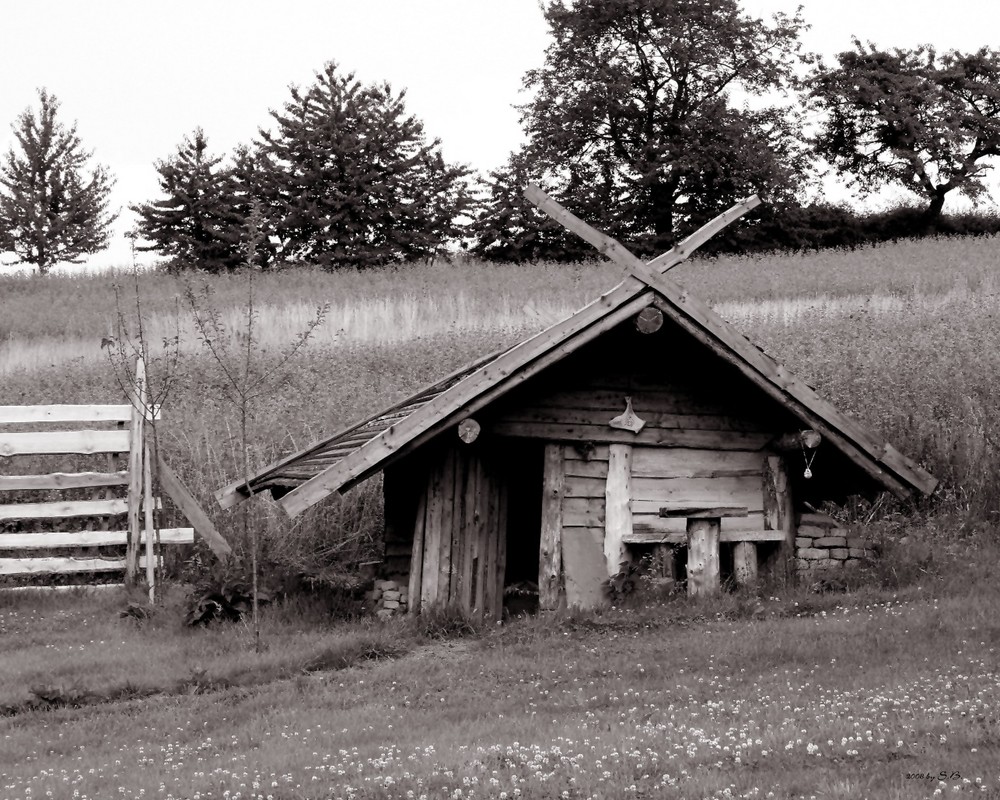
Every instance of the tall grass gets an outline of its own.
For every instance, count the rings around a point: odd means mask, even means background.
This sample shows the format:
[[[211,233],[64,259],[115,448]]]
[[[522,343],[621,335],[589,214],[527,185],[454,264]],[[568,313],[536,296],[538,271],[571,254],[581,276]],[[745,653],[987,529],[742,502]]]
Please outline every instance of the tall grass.
[[[992,393],[1000,383],[999,250],[995,239],[910,241],[848,252],[719,259],[682,265],[670,274],[714,302],[721,313],[827,397],[925,465],[943,481],[942,498],[971,526],[993,523],[1000,512],[1000,411]],[[332,302],[330,318],[252,423],[253,461],[260,466],[353,422],[480,355],[512,343],[594,298],[618,281],[618,270],[606,264],[503,266],[467,263],[336,274],[305,270],[261,276],[257,289],[264,300],[262,343],[274,359],[320,302]],[[239,451],[230,414],[212,395],[216,374],[184,327],[178,387],[160,430],[165,454],[225,530],[234,531],[239,514],[250,513],[277,555],[299,565],[325,563],[371,546],[381,521],[377,480],[290,521],[262,498],[230,515],[217,511],[211,493],[239,475]],[[77,278],[1,279],[0,403],[120,402],[121,395],[99,345],[115,315],[113,284],[124,276],[90,276]],[[151,340],[175,332],[177,315],[189,324],[177,299],[184,287],[177,277],[154,273],[139,277]],[[218,304],[237,330],[242,296],[239,276],[209,277]]]
[[[273,343],[300,329],[319,303],[331,303],[329,323],[320,334],[328,344],[344,341],[399,342],[432,333],[541,327],[590,301],[620,279],[620,269],[609,263],[505,265],[465,261],[451,263],[335,273],[306,269],[265,274],[259,280],[261,300]],[[903,298],[939,295],[960,287],[972,292],[993,291],[1000,269],[1000,236],[971,239],[930,239],[875,246],[855,250],[691,260],[669,274],[712,303],[782,302],[804,298],[886,297]],[[127,301],[132,276],[115,272],[76,276],[0,276],[0,375],[34,363],[33,357],[52,363],[100,354],[99,345],[114,324],[114,286],[124,286]],[[239,275],[190,275],[180,278],[161,272],[141,273],[138,284],[148,310],[151,338],[174,335],[179,315],[188,347],[195,348],[189,316],[182,302],[184,283],[210,283],[219,308],[232,309],[229,322],[235,324],[243,294]]]

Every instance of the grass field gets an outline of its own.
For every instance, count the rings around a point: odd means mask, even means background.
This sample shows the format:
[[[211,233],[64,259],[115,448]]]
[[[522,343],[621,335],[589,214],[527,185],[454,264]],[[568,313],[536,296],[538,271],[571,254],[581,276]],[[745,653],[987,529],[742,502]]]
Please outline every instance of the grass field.
[[[181,626],[177,595],[149,621],[118,618],[123,599],[0,597],[0,798],[127,798],[514,798],[917,798],[966,794],[1000,799],[1000,680],[996,527],[1000,510],[1000,410],[994,396],[1000,381],[1000,243],[994,238],[896,244],[856,251],[693,262],[671,273],[840,407],[873,427],[943,480],[939,495],[917,507],[845,508],[842,513],[885,542],[891,557],[848,595],[733,595],[700,604],[673,597],[591,615],[526,620],[456,640],[439,638],[449,622],[331,622],[324,609],[300,604],[266,611],[261,654],[244,625],[193,630]],[[336,275],[308,272],[259,276],[261,369],[271,370],[321,302],[332,308],[314,341],[276,379],[251,420],[252,460],[262,464],[398,399],[453,368],[541,328],[614,285],[619,273],[606,265],[516,267],[467,264]],[[312,570],[356,560],[377,543],[382,508],[376,480],[291,522],[261,498],[231,514],[215,510],[210,493],[236,476],[239,457],[234,410],[216,397],[219,375],[191,328],[182,279],[157,274],[139,276],[143,320],[152,341],[181,332],[181,354],[161,430],[163,451],[240,551],[243,514],[265,538],[267,562]],[[115,321],[114,281],[121,283],[125,317],[134,317],[129,275],[42,279],[0,278],[0,403],[120,402],[120,390],[100,343]],[[235,344],[245,283],[233,276],[207,279]],[[934,559],[916,563],[898,542],[904,534],[930,547]]]
[[[27,600],[0,608],[0,629],[9,666],[0,679],[0,704],[37,700],[0,718],[0,791],[7,800],[38,798],[243,798],[289,800],[340,798],[823,798],[887,800],[947,796],[1000,797],[1000,625],[994,613],[1000,594],[986,564],[955,577],[956,564],[945,557],[933,573],[900,591],[867,589],[848,595],[731,596],[700,603],[681,598],[592,614],[523,620],[457,640],[431,638],[412,623],[320,625],[311,615],[274,609],[265,619],[266,653],[255,655],[242,629],[183,630],[168,612],[142,625],[118,618],[116,598],[83,599],[70,606]]]
[[[912,241],[854,251],[696,261],[680,266],[670,274],[713,302],[722,314],[835,403],[882,434],[941,478],[952,509],[963,513],[963,525],[993,522],[1000,508],[997,451],[1000,440],[1000,412],[992,396],[1000,378],[1000,249],[995,238]],[[540,329],[614,285],[618,272],[607,264],[496,266],[475,264],[426,266],[335,275],[310,271],[262,275],[254,282],[260,316],[260,367],[266,371],[302,331],[320,303],[331,304],[326,321],[288,370],[272,376],[271,390],[256,408],[251,431],[252,461],[261,465],[392,403],[452,369]],[[121,284],[122,309],[132,331],[136,328],[131,277],[126,275],[0,280],[5,313],[0,318],[0,403],[118,402],[122,396],[100,344],[116,320],[114,282]],[[166,456],[209,507],[211,492],[234,479],[240,462],[233,409],[218,398],[219,375],[192,328],[183,279],[153,273],[140,277],[139,292],[148,339],[155,343],[180,331],[181,354],[161,431]],[[317,546],[331,528],[347,527],[350,541],[364,541],[363,525],[377,525],[377,484],[362,486],[346,504],[331,503],[294,523],[297,541]],[[236,343],[247,283],[232,275],[208,279],[213,303]],[[252,512],[279,548],[287,542],[293,526],[261,501]],[[238,516],[215,514],[220,526],[239,529]],[[196,290],[206,279],[189,277]]]

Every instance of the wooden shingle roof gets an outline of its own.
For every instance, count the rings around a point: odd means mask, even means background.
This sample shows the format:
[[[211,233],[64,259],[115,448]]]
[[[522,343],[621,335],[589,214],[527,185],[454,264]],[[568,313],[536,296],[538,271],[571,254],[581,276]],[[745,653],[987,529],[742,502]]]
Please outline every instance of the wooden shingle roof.
[[[255,493],[271,489],[289,514],[295,515],[335,491],[346,490],[478,410],[648,306],[656,305],[666,317],[740,372],[821,435],[882,486],[900,496],[932,492],[938,481],[887,443],[845,415],[736,330],[705,304],[663,273],[684,260],[715,233],[760,203],[754,196],[716,218],[672,250],[645,264],[617,242],[583,223],[535,187],[527,187],[526,196],[540,208],[628,271],[623,282],[568,318],[514,346],[464,367],[402,402],[354,426],[261,470],[247,482],[239,481],[217,492],[217,499],[226,508]]]

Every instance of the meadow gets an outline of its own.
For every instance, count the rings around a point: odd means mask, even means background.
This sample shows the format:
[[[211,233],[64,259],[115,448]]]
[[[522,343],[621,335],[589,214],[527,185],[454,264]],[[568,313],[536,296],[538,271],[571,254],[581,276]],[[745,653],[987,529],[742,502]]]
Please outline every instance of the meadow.
[[[215,800],[387,800],[398,798],[602,798],[819,798],[889,800],[964,796],[1000,798],[1000,628],[994,611],[1000,595],[985,563],[955,579],[955,565],[943,558],[940,570],[901,590],[866,588],[848,595],[729,596],[699,603],[681,597],[588,614],[522,619],[455,640],[411,621],[340,624],[325,631],[317,619],[272,608],[265,616],[265,653],[254,655],[241,628],[180,629],[167,613],[141,624],[118,618],[113,598],[81,598],[71,605],[24,599],[0,609],[0,632],[12,666],[0,678],[0,704],[30,692],[39,703],[6,708],[0,722],[0,793],[9,800],[45,797],[102,800],[109,797]]]
[[[857,504],[833,511],[883,544],[887,557],[842,595],[813,595],[806,589],[739,594],[701,602],[652,595],[589,615],[564,614],[473,631],[457,620],[331,621],[330,608],[299,601],[265,610],[261,654],[244,624],[189,630],[180,621],[181,588],[149,619],[120,618],[123,598],[0,596],[0,796],[7,798],[357,798],[915,798],[963,795],[1000,798],[1000,686],[996,527],[1000,504],[1000,410],[993,396],[1000,379],[1000,241],[995,237],[905,242],[855,250],[691,261],[671,273],[828,398],[885,436],[943,480],[936,497],[918,504]],[[614,285],[620,273],[605,263],[515,267],[462,262],[333,275],[311,271],[257,275],[253,281],[259,317],[256,363],[270,379],[251,420],[251,458],[260,465],[371,413],[474,358],[537,331]],[[160,429],[162,450],[242,554],[244,519],[263,535],[268,567],[334,573],[378,552],[381,489],[376,479],[291,521],[263,497],[227,513],[216,509],[210,493],[237,477],[240,458],[235,410],[219,396],[220,372],[199,341],[184,295],[189,290],[217,309],[230,345],[239,347],[247,284],[243,277],[122,273],[74,278],[0,278],[0,403],[120,402],[121,391],[101,339],[115,333],[117,283],[122,319],[134,334],[139,310],[148,340],[178,337],[177,361],[153,360],[153,380],[173,380]],[[331,306],[316,334],[286,367],[280,358],[324,302]]]
[[[909,241],[848,251],[692,260],[669,274],[713,303],[719,312],[836,404],[881,433],[943,480],[941,495],[968,526],[993,521],[1000,508],[996,462],[1000,412],[991,397],[1000,377],[1000,254],[995,237]],[[269,378],[250,419],[251,462],[262,465],[369,415],[481,355],[509,345],[559,319],[614,285],[621,276],[613,265],[598,263],[520,266],[463,262],[333,274],[308,270],[258,275],[253,282],[257,312],[255,367]],[[141,315],[147,340],[155,347],[165,338],[178,340],[176,364],[152,363],[152,382],[173,380],[160,430],[165,455],[225,529],[241,530],[241,514],[249,513],[276,550],[287,550],[291,535],[303,551],[296,560],[315,564],[317,553],[329,553],[331,530],[353,553],[379,525],[377,480],[358,488],[346,502],[327,504],[292,522],[259,499],[253,510],[224,515],[215,509],[210,493],[236,478],[241,457],[234,409],[219,394],[223,378],[199,338],[186,295],[216,310],[233,351],[245,326],[247,280],[240,276],[178,276],[122,273],[78,277],[0,278],[0,403],[120,402],[122,391],[101,341],[114,333],[119,316],[133,337]],[[330,309],[306,346],[284,368],[277,365],[323,303]]]

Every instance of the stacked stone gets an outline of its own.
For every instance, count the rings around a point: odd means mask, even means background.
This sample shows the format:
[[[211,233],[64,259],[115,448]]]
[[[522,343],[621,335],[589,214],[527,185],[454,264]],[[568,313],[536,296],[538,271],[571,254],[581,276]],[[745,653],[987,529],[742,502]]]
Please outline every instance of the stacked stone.
[[[408,599],[408,586],[393,580],[376,580],[373,588],[368,594],[368,599],[373,605],[374,614],[383,620],[396,615],[406,614]]]
[[[872,557],[874,553],[861,537],[850,535],[837,521],[825,514],[813,513],[804,513],[799,516],[796,543],[796,566],[800,575],[806,576],[821,571],[839,569],[858,563],[863,559]]]

